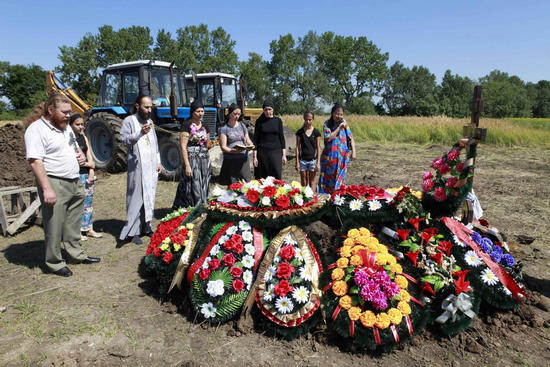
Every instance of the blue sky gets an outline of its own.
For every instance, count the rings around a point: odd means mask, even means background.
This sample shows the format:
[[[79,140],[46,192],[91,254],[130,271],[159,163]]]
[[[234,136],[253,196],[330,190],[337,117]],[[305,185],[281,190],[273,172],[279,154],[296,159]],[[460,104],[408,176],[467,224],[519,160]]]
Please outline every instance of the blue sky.
[[[454,73],[476,79],[496,69],[518,76],[525,81],[550,80],[550,1],[463,0],[415,1],[283,0],[266,2],[261,0],[213,1],[103,1],[0,0],[0,60],[23,64],[35,63],[48,70],[58,65],[58,47],[62,45],[75,46],[86,32],[97,33],[98,27],[107,23],[116,29],[133,25],[148,26],[154,38],[159,28],[163,28],[173,33],[182,26],[206,23],[210,30],[222,26],[236,42],[235,50],[241,60],[247,59],[249,52],[256,52],[269,59],[269,42],[290,32],[296,39],[311,30],[321,33],[331,31],[341,35],[365,36],[390,56],[389,66],[398,60],[407,66],[424,65],[440,79],[448,68]]]

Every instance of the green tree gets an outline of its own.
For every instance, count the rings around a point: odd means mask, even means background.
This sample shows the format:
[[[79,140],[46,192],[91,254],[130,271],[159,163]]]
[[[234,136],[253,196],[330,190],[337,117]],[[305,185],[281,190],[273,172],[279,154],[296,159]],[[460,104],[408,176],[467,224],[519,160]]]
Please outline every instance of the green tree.
[[[297,53],[295,48],[296,43],[291,33],[283,36],[280,36],[278,40],[274,40],[270,42],[270,52],[272,56],[267,65],[271,81],[271,85],[273,89],[273,96],[275,107],[277,113],[291,113],[295,112],[293,107],[293,94],[296,87],[296,79],[299,69]]]
[[[469,105],[473,94],[474,82],[467,77],[462,77],[457,74],[453,75],[450,70],[446,70],[442,80],[439,98],[441,110],[441,113],[451,117],[467,117],[471,113]]]
[[[527,117],[531,116],[531,105],[527,93],[527,89],[524,82],[518,76],[510,76],[506,73],[498,70],[494,70],[489,74],[481,78],[480,82],[483,87],[483,97],[485,101],[484,115],[497,118],[508,117]]]
[[[246,93],[245,98],[250,104],[261,105],[263,101],[266,97],[271,96],[271,87],[267,65],[267,64],[258,53],[248,53],[248,60],[239,63],[239,72],[246,86],[247,93]]]
[[[544,80],[540,80],[535,86],[535,92],[536,92],[532,109],[533,113],[533,117],[545,118],[550,117],[550,81]]]
[[[355,101],[360,98],[370,99],[379,92],[383,82],[387,76],[387,67],[388,53],[382,53],[376,45],[363,36],[355,38],[350,36],[346,37],[337,35],[332,32],[325,32],[319,37],[316,63],[320,71],[326,76],[331,87],[324,97],[326,101],[344,101],[351,113],[360,105]]]
[[[45,87],[46,89],[46,72],[39,66],[34,64],[27,66],[18,64],[12,65],[5,62],[0,67],[0,93],[9,99],[11,106],[20,114],[46,98]],[[4,103],[4,109],[8,106]]]
[[[411,70],[399,62],[395,62],[390,69],[388,78],[384,84],[384,90],[382,94],[381,106],[389,115],[404,115],[431,116],[439,113],[439,106],[437,100],[438,91],[435,79],[435,75],[429,72],[428,68],[421,66],[413,66]]]

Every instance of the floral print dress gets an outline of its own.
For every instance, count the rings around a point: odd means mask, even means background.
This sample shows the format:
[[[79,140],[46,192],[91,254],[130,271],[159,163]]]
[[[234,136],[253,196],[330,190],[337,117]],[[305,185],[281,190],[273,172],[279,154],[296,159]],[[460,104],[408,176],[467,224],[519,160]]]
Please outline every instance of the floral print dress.
[[[347,143],[348,139],[352,137],[351,131],[347,123],[345,129],[340,131],[338,135],[331,141],[328,140],[330,136],[338,126],[333,124],[329,119],[324,124],[323,130],[324,140],[324,148],[321,157],[321,170],[318,185],[318,192],[329,194],[334,190],[339,189],[344,182],[347,171],[347,165],[349,161],[351,153]]]

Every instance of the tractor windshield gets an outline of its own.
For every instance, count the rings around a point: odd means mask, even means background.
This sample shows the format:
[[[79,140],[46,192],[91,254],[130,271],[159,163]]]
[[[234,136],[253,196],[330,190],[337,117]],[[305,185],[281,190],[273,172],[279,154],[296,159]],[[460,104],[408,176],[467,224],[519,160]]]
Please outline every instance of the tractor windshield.
[[[237,92],[236,83],[235,79],[225,78],[221,78],[222,98],[222,102],[227,103],[225,104],[229,105],[233,103],[237,104]]]
[[[169,69],[165,69],[153,68],[151,71],[151,76],[150,95],[155,103],[156,100],[161,106],[169,106],[170,95],[171,91],[170,74]],[[174,82],[175,94],[178,106],[186,105],[186,100],[185,95],[182,96],[183,87],[181,84],[181,78],[178,78],[176,72],[174,72]]]

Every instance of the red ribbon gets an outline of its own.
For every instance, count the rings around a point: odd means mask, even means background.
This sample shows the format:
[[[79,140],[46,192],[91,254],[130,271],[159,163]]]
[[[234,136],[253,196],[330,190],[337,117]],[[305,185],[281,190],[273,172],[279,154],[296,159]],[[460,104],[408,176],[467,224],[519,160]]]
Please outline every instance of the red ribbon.
[[[457,236],[459,240],[468,245],[485,263],[491,270],[503,285],[509,290],[520,304],[522,303],[519,294],[521,294],[527,297],[527,295],[507,272],[497,263],[493,261],[489,254],[485,253],[479,246],[479,245],[469,237],[472,231],[460,223],[453,219],[448,217],[443,217],[442,220],[444,224],[448,227],[451,232]]]
[[[376,344],[377,345],[381,345],[381,342],[379,332],[377,327],[375,326],[373,326],[373,331],[374,337]]]
[[[323,288],[323,293],[325,292],[332,287],[335,282],[335,280],[333,280]]]
[[[329,270],[333,269],[337,267],[337,264],[335,263],[328,265],[326,269]]]
[[[418,300],[412,296],[410,296],[410,299],[414,302],[421,306],[422,307],[424,307],[423,303]]]
[[[339,314],[341,310],[340,304],[339,306],[338,304],[334,311],[332,316],[332,320],[335,321]]]
[[[395,325],[392,324],[390,327],[391,331],[396,342],[397,343],[399,343],[399,338]]]
[[[257,227],[253,227],[252,230],[253,237],[253,241],[255,249],[254,255],[255,261],[253,269],[255,272],[262,257],[264,250],[264,246],[263,233],[261,229]]]
[[[405,317],[408,330],[410,335],[412,335],[413,334],[413,330],[412,323],[409,316],[407,314]]]
[[[400,274],[405,277],[407,279],[413,283],[415,283],[416,285],[417,282],[418,281],[411,276],[405,273]]]
[[[350,320],[350,327],[349,329],[350,337],[354,337],[354,321],[352,320]]]
[[[205,260],[208,256],[211,250],[217,243],[220,237],[224,234],[227,229],[233,225],[233,222],[228,222],[214,235],[210,242],[197,261],[194,262],[189,268],[187,275],[188,284],[192,284],[193,277],[196,272],[203,264]]]

